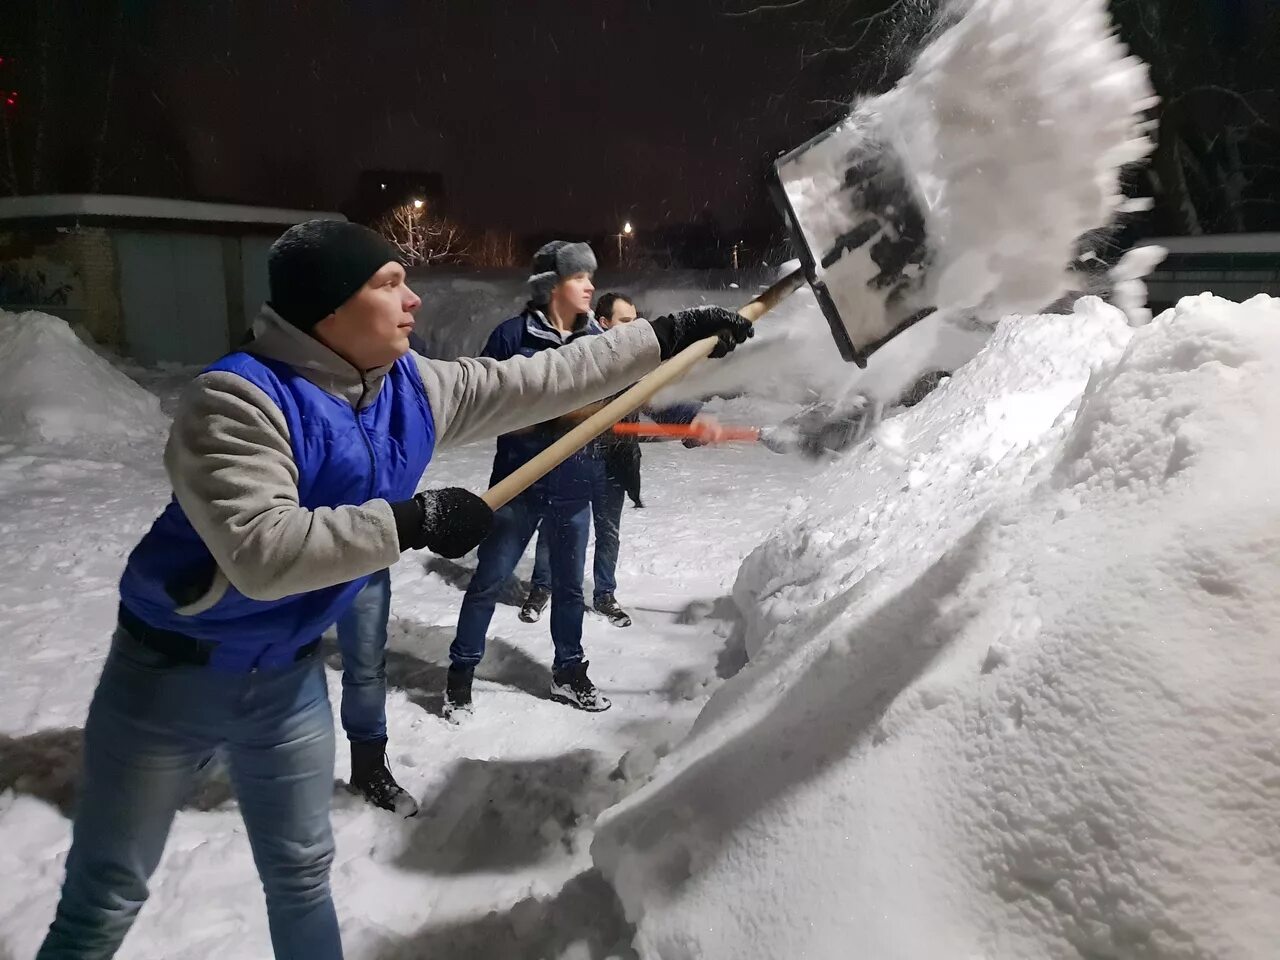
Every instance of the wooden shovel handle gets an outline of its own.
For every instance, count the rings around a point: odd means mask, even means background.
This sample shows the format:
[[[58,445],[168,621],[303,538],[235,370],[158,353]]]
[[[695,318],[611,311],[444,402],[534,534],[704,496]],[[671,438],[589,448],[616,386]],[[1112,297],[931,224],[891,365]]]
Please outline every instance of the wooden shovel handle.
[[[710,355],[719,341],[714,337],[708,337],[691,345],[669,359],[611,402],[558,439],[548,447],[484,493],[481,498],[495,511],[505,505],[591,441],[614,426],[619,421],[645,404],[663,388],[682,377],[695,366]],[[798,269],[775,283],[737,312],[754,323],[804,282],[803,272]]]

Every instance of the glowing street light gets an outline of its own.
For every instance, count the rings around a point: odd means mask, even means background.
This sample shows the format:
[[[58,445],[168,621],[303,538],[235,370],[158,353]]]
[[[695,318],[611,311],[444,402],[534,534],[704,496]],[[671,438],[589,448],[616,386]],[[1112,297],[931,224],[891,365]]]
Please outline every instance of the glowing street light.
[[[618,250],[618,261],[621,265],[623,258],[623,242],[624,236],[629,238],[633,233],[633,227],[630,221],[626,221],[623,226],[620,233],[616,235]]]
[[[424,205],[424,200],[416,198],[413,201],[413,205],[415,210],[421,210]]]

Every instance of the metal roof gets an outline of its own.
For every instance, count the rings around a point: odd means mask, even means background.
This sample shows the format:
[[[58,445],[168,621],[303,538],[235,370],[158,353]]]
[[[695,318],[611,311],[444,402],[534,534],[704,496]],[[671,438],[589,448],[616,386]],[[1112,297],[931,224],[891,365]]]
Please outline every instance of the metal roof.
[[[98,219],[163,220],[228,224],[271,224],[288,226],[311,219],[346,220],[342,214],[335,212],[299,210],[136,196],[85,194],[58,194],[6,197],[0,199],[0,221],[93,218]]]

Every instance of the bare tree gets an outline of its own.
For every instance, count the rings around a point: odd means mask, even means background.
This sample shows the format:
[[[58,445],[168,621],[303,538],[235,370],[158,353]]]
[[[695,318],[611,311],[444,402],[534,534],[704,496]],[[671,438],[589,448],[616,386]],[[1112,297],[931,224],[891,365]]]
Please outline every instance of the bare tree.
[[[506,268],[517,266],[518,262],[515,240],[512,231],[490,229],[483,232],[469,259],[471,265],[479,267]]]
[[[5,180],[8,193],[13,196],[22,193],[15,154],[13,130],[10,121],[8,104],[0,104],[0,130],[4,135],[7,165],[6,176]]]
[[[25,28],[13,42],[16,55],[6,46],[4,52],[13,56],[20,101],[0,117],[0,134],[4,141],[5,178],[1,181],[9,194],[100,190],[109,174],[106,168],[110,114],[119,92],[122,55],[127,37],[125,0],[112,0],[73,20],[58,15],[56,3],[40,0],[26,4]]]
[[[1225,38],[1220,23],[1216,30],[1207,5],[1193,0],[1111,0],[1123,37],[1150,67],[1154,85],[1162,100],[1155,113],[1157,150],[1147,171],[1164,228],[1183,234],[1249,230],[1251,207],[1278,204],[1276,166],[1280,161],[1280,104],[1270,75],[1258,65],[1269,64],[1267,31],[1243,31],[1235,38]]]
[[[470,250],[470,241],[462,227],[449,219],[432,215],[420,201],[412,201],[393,208],[374,224],[375,229],[395,245],[410,266],[460,264],[467,261]]]
[[[92,192],[97,192],[101,189],[103,174],[103,167],[114,86],[118,67],[120,50],[120,38],[124,21],[124,4],[117,0],[115,8],[111,36],[109,65],[105,81],[102,114],[94,153],[90,184]]]
[[[29,181],[32,193],[39,193],[42,188],[42,175],[44,170],[46,135],[52,100],[49,73],[49,53],[52,16],[47,4],[38,4],[37,9],[37,22],[40,35],[37,85],[40,92],[39,108],[35,116],[34,140],[31,152]]]

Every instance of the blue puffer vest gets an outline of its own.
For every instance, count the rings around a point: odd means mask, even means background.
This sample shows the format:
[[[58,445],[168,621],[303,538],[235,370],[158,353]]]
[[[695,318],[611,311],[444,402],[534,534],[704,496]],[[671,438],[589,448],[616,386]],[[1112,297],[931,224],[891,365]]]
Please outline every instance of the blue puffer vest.
[[[435,423],[413,355],[400,358],[385,375],[377,398],[358,413],[349,402],[317,387],[286,364],[240,352],[227,355],[207,369],[234,373],[259,387],[284,413],[297,470],[300,506],[309,509],[360,504],[372,499],[403,500],[413,495],[435,448]],[[175,499],[169,504],[131,554],[120,587],[122,605],[148,625],[217,644],[210,659],[210,668],[238,672],[292,663],[298,649],[315,640],[341,617],[368,578],[267,602],[249,599],[230,586],[216,605],[190,617],[176,611],[201,596],[216,573],[216,563]]]
[[[482,354],[502,361],[517,356],[532,356],[543,350],[557,348],[585,336],[597,335],[605,332],[590,314],[581,317],[578,327],[563,340],[538,310],[529,307],[523,313],[500,324],[490,335]],[[580,502],[590,499],[595,473],[603,470],[602,452],[594,441],[567,459],[534,485],[525,495],[560,502]],[[530,460],[562,435],[566,428],[559,424],[547,424],[523,432],[498,436],[490,483],[491,487]]]

